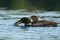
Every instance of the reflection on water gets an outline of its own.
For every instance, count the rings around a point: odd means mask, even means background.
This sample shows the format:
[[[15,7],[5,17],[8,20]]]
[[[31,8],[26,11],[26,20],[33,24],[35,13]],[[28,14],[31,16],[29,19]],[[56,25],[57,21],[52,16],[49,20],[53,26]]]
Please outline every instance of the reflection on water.
[[[0,40],[38,40],[36,39],[41,40],[46,40],[44,39],[49,40],[55,40],[60,39],[59,36],[60,38],[60,26],[59,28],[60,25],[57,26],[59,27],[37,27],[33,28],[35,27],[30,27],[26,29],[22,29],[19,27],[12,26],[14,25],[12,24],[21,18],[24,17],[29,17],[33,15],[35,15],[39,17],[39,20],[43,20],[42,19],[44,20],[48,20],[53,21],[59,23],[60,23],[60,16],[59,12],[54,11],[56,12],[51,11],[53,12],[44,12],[38,11],[30,12],[30,13],[25,11],[17,10],[0,10]],[[41,18],[41,19],[40,19],[40,18]]]

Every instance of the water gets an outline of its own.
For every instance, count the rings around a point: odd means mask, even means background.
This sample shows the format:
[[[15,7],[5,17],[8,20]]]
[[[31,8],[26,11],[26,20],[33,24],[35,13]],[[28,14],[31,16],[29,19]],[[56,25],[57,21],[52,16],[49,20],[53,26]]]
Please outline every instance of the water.
[[[58,27],[37,27],[33,28],[35,27],[31,27],[24,29],[23,29],[20,27],[13,26],[14,22],[15,22],[21,18],[24,17],[29,17],[33,15],[35,15],[39,17],[40,18],[42,18],[38,20],[48,20],[53,21],[59,23],[60,23],[60,12],[54,11],[48,12],[44,11],[46,12],[37,11],[33,12],[28,12],[21,10],[0,10],[0,40],[60,40],[60,24],[58,24]]]

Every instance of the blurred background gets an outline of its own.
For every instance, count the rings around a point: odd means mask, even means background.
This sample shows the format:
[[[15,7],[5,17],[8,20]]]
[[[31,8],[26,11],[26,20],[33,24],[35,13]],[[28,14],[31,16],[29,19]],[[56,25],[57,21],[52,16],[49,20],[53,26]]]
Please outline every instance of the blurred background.
[[[33,10],[37,9],[41,10],[54,11],[59,11],[60,9],[60,0],[0,0],[0,9],[6,9],[10,10],[23,9],[35,9]]]

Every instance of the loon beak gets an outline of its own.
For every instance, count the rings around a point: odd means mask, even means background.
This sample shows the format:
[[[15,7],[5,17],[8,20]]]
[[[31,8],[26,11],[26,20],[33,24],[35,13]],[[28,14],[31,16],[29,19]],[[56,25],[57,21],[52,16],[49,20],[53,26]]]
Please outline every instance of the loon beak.
[[[18,21],[13,24],[15,26],[20,26],[18,25],[22,22],[18,22]]]
[[[16,26],[19,26],[18,22],[16,22],[12,25]]]

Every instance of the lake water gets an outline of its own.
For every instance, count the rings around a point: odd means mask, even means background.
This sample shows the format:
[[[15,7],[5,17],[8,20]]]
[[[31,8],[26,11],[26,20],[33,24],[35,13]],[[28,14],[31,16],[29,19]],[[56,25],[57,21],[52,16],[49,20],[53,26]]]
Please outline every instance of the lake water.
[[[59,23],[57,27],[31,27],[24,29],[20,28],[22,27],[17,27],[13,26],[14,22],[15,22],[21,18],[24,17],[31,17],[29,16],[35,15],[39,17],[39,20],[47,20],[55,22],[60,23],[60,12],[56,11],[49,11],[51,12],[43,11],[37,11],[31,12],[27,12],[23,10],[0,10],[0,40],[60,40],[60,25]]]

